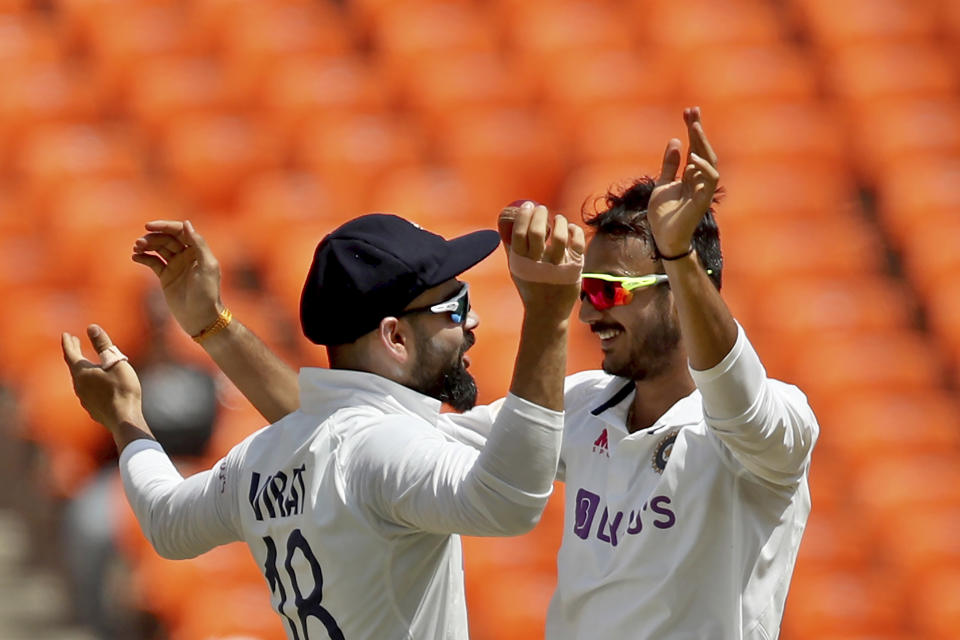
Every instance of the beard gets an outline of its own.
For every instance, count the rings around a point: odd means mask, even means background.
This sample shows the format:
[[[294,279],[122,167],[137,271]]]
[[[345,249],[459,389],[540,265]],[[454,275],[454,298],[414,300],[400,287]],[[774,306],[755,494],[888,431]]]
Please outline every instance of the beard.
[[[671,367],[673,356],[681,341],[681,333],[678,319],[674,314],[665,296],[658,306],[656,322],[648,326],[647,330],[639,344],[631,346],[626,362],[618,363],[604,359],[602,367],[606,373],[623,377],[636,381],[654,378],[662,374]]]
[[[455,410],[462,412],[473,408],[476,404],[478,391],[475,380],[465,367],[463,357],[466,351],[471,347],[475,340],[473,332],[465,332],[465,341],[456,353],[456,357],[451,360],[449,352],[436,347],[426,335],[421,335],[418,330],[417,340],[424,346],[416,364],[417,374],[408,386],[417,391],[447,404]]]

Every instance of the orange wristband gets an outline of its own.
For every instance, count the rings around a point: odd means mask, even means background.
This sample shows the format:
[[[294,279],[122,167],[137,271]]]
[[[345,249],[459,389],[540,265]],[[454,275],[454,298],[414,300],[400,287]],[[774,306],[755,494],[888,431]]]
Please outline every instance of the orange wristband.
[[[225,307],[219,314],[217,320],[202,330],[199,334],[192,336],[193,340],[199,343],[212,336],[229,326],[233,318],[232,312]]]

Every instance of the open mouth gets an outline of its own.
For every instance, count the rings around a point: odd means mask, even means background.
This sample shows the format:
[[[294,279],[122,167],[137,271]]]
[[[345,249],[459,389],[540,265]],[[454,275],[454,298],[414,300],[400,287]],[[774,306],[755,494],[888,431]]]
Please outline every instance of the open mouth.
[[[601,340],[601,347],[605,348],[613,343],[616,339],[618,337],[624,333],[623,329],[615,327],[603,326],[596,326],[591,328],[591,331]]]

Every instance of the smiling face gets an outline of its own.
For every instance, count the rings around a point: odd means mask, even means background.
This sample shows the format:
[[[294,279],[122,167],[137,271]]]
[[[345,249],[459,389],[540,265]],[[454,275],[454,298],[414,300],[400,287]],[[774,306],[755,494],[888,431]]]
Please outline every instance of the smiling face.
[[[603,358],[602,368],[605,372],[635,380],[649,379],[665,373],[674,363],[680,341],[680,327],[672,296],[666,285],[656,285],[648,288],[634,289],[631,303],[598,311],[588,299],[582,300],[579,317],[599,339]],[[601,273],[618,276],[639,276],[655,273],[657,265],[650,245],[639,236],[598,234],[590,242],[585,254],[584,273]]]

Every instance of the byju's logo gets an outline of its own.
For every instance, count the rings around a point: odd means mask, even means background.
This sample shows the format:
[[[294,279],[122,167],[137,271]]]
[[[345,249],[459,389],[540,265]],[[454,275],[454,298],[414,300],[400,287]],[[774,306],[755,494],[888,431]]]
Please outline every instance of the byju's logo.
[[[661,530],[672,528],[676,523],[676,516],[671,507],[671,500],[668,496],[658,495],[635,510],[631,510],[627,516],[624,529],[624,512],[620,511],[611,514],[605,505],[595,534],[597,539],[607,542],[616,547],[620,539],[621,530],[630,536],[640,534],[644,527],[644,518],[656,528]],[[574,534],[586,541],[594,530],[593,526],[601,501],[600,495],[581,488],[577,493],[576,498]]]
[[[609,450],[608,433],[606,428],[604,428],[601,434],[593,443],[593,452],[602,454],[609,458]]]

